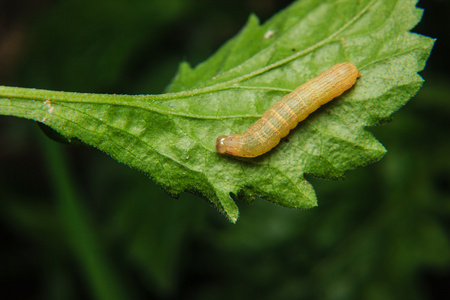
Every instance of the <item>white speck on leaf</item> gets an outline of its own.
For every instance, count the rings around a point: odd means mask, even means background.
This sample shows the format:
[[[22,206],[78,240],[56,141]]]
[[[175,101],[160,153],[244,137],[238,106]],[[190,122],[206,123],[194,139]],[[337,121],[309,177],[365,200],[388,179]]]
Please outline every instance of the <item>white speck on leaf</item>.
[[[52,114],[54,109],[54,107],[52,105],[50,100],[46,100],[44,103],[44,105],[47,105],[48,107],[48,113]]]
[[[264,38],[267,39],[271,38],[275,33],[275,30],[269,30],[264,34]]]

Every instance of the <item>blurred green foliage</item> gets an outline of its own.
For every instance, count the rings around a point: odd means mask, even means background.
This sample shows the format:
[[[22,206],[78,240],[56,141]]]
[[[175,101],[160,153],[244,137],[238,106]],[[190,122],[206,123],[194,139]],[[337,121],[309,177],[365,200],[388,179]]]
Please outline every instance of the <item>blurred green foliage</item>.
[[[238,203],[242,217],[236,225],[228,224],[223,217],[204,203],[185,193],[178,199],[171,199],[144,175],[116,162],[94,149],[61,145],[47,139],[31,121],[2,117],[0,121],[0,265],[0,294],[6,299],[249,299],[449,299],[450,265],[450,138],[450,95],[446,38],[450,31],[450,23],[438,18],[450,9],[450,3],[435,0],[419,4],[427,10],[417,31],[439,38],[424,74],[426,81],[419,94],[386,125],[371,129],[389,151],[379,163],[351,171],[343,181],[336,182],[310,178],[318,193],[319,207],[308,211],[290,210],[257,199],[253,205]],[[10,76],[0,72],[0,77],[15,85],[59,90],[122,93],[160,93],[174,74],[179,62],[185,59],[194,65],[204,59],[241,28],[250,12],[255,12],[264,20],[287,4],[279,1],[216,1],[196,0],[148,1],[103,0],[99,1],[39,1],[24,7],[2,4],[11,11],[2,10],[0,24],[5,24],[0,41],[3,45],[8,32],[21,32],[23,53]]]

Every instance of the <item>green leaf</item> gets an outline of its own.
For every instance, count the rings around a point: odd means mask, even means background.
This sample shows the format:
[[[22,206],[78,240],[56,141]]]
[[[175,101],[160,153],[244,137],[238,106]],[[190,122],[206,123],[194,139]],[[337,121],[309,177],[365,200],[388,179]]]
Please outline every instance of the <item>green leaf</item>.
[[[327,178],[341,178],[347,170],[379,160],[387,151],[365,128],[385,121],[417,92],[424,80],[416,73],[422,70],[435,40],[409,32],[420,20],[423,11],[415,7],[416,0],[348,0],[336,1],[306,0],[295,2],[263,25],[252,15],[243,30],[220,49],[210,59],[193,69],[186,63],[182,63],[166,94],[129,96],[70,93],[7,87],[0,87],[0,113],[32,119],[44,123],[68,138],[74,137],[107,153],[117,160],[147,173],[170,194],[175,196],[184,191],[195,193],[210,201],[234,223],[238,217],[238,210],[233,198],[253,199],[256,195],[285,207],[308,208],[315,206],[317,201],[313,188],[305,179],[304,174]],[[219,155],[215,150],[215,141],[218,135],[244,132],[253,123],[275,102],[301,84],[337,63],[345,61],[351,62],[357,66],[362,76],[351,90],[318,110],[299,125],[280,144],[267,154],[253,159],[241,159]]]

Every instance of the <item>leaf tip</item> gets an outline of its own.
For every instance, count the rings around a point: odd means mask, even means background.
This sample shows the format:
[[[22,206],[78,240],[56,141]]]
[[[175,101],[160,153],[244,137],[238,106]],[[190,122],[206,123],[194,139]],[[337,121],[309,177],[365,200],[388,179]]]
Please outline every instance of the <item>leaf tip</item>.
[[[218,206],[216,203],[216,206],[227,218],[231,223],[235,224],[237,221],[239,217],[239,210],[236,204],[232,198],[231,197],[229,193],[225,192],[218,192],[217,195],[219,201],[218,202]]]

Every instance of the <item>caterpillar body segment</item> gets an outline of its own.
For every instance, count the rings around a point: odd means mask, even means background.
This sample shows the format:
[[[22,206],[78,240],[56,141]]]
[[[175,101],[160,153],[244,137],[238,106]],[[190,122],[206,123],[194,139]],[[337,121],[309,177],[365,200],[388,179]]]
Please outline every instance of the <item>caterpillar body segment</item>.
[[[300,86],[290,93],[286,95],[263,114],[261,119],[257,120],[247,131],[242,134],[223,135],[218,137],[216,143],[216,148],[219,153],[243,157],[255,157],[267,152],[277,145],[280,141],[285,136],[303,120],[322,105],[341,95],[344,92],[353,86],[360,75],[356,67],[352,63],[345,62],[336,65]]]

